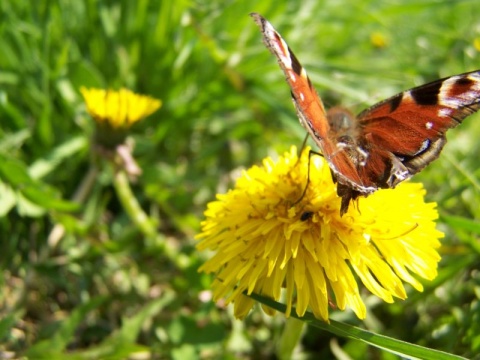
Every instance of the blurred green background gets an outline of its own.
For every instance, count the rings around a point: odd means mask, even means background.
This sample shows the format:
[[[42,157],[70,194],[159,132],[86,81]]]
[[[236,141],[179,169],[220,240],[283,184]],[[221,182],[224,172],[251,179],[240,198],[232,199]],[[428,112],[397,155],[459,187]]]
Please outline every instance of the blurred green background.
[[[344,0],[304,1],[179,1],[143,0],[138,1],[44,0],[0,2],[0,315],[0,358],[97,359],[171,359],[273,358],[273,347],[284,320],[282,316],[271,318],[256,310],[244,321],[233,320],[230,309],[208,299],[211,277],[196,272],[208,254],[196,253],[194,235],[198,233],[206,203],[230,187],[239,169],[258,163],[267,155],[288,150],[292,144],[300,145],[305,133],[297,120],[284,77],[275,60],[261,42],[260,32],[248,14],[253,11],[261,13],[281,32],[304,65],[327,106],[342,105],[358,111],[400,91],[442,77],[480,68],[480,4],[476,1],[393,0],[388,2]],[[472,358],[480,358],[480,244],[480,166],[480,116],[474,115],[448,134],[449,142],[439,159],[413,180],[425,183],[428,201],[437,201],[440,214],[439,228],[446,232],[439,275],[421,294],[410,291],[408,300],[384,305],[365,291],[364,297],[370,311],[366,322],[359,322],[350,312],[333,313],[333,317],[396,338]],[[146,239],[122,209],[111,183],[112,173],[102,169],[87,200],[75,208],[70,200],[91,165],[89,142],[94,127],[79,92],[80,86],[126,88],[161,99],[163,108],[133,128],[134,154],[144,173],[132,187],[144,210],[158,223],[159,239]],[[353,359],[393,359],[393,355],[310,328],[305,334],[298,358],[331,358],[343,352]],[[57,244],[47,241],[55,224],[63,224],[66,234]],[[166,241],[180,259],[175,264],[163,253]]]

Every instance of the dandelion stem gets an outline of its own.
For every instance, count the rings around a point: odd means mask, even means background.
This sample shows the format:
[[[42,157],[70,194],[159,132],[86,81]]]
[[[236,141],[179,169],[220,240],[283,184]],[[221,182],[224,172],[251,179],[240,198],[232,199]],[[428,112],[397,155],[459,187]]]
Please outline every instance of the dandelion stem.
[[[288,360],[293,358],[293,353],[297,345],[301,338],[302,333],[304,326],[304,322],[293,317],[289,317],[286,321],[284,329],[282,334],[277,344],[276,349],[276,354],[280,360]]]
[[[124,171],[118,169],[114,177],[113,184],[120,201],[124,209],[130,218],[145,236],[152,238],[156,237],[158,234],[155,226],[150,218],[145,213],[139,204],[131,189],[127,175]]]
[[[123,207],[127,214],[133,222],[145,236],[149,240],[153,241],[159,248],[177,267],[182,268],[188,267],[188,262],[184,256],[178,252],[176,248],[169,244],[163,236],[157,232],[158,223],[155,222],[144,212],[132,191],[126,172],[122,170],[117,170],[113,182],[117,195]]]

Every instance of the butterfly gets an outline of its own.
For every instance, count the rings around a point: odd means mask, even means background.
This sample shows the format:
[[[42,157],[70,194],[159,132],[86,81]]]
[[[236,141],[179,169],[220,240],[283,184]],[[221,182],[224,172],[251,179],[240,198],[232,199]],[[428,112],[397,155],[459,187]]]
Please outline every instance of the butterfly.
[[[480,70],[465,73],[448,77],[399,93],[368,108],[356,116],[347,110],[339,107],[332,108],[327,111],[301,64],[282,37],[267,20],[257,13],[250,13],[261,30],[265,45],[276,56],[290,86],[293,100],[300,122],[317,144],[330,167],[333,179],[337,184],[337,195],[342,198],[340,210],[341,216],[347,212],[350,202],[361,196],[366,196],[382,188],[392,188],[420,171],[431,162],[436,159],[446,142],[445,132],[461,123],[466,118],[480,109]]]

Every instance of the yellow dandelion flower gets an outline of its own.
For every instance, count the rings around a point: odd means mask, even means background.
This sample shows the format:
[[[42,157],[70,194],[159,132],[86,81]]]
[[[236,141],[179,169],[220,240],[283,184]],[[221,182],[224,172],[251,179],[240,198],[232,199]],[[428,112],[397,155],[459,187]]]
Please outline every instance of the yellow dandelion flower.
[[[406,299],[405,282],[420,291],[424,290],[417,277],[432,280],[437,274],[437,267],[440,257],[436,249],[440,246],[439,238],[444,235],[435,229],[435,220],[438,216],[435,203],[424,203],[425,192],[421,184],[405,182],[392,190],[380,190],[366,198],[359,199],[357,206],[351,206],[344,216],[340,217],[340,202],[328,166],[321,156],[310,157],[310,181],[305,196],[297,203],[306,185],[309,149],[304,150],[299,160],[296,149],[292,147],[291,151],[280,157],[276,162],[270,158],[264,159],[263,166],[253,166],[239,178],[234,189],[222,195],[208,205],[197,245],[198,250],[211,250],[215,253],[198,271],[214,273],[213,292],[215,301],[225,297],[227,303],[233,303],[235,316],[241,318],[247,315],[255,301],[243,294],[254,292],[278,301],[283,296],[287,306],[287,317],[295,305],[297,315],[302,316],[309,307],[317,318],[328,321],[330,304],[340,309],[351,308],[361,320],[366,317],[366,308],[361,298],[357,281],[361,281],[368,290],[385,301],[392,302],[394,298]],[[264,311],[272,315],[273,309],[264,307]]]
[[[476,38],[475,38],[473,42],[474,48],[478,51],[480,51],[480,38],[478,37]]]
[[[85,100],[88,111],[97,123],[106,125],[114,129],[124,128],[128,128],[135,123],[151,114],[160,108],[162,102],[151,97],[137,94],[127,89],[123,88],[118,91],[92,88],[88,89],[83,86],[80,90]]]
[[[96,127],[95,140],[96,144],[108,149],[116,148],[124,142],[128,134],[128,131],[133,124],[150,115],[161,107],[161,101],[151,97],[137,94],[127,89],[123,88],[117,91],[82,87],[80,90],[84,98],[89,113],[94,119],[96,123]]]
[[[386,36],[381,32],[374,32],[370,34],[370,41],[373,46],[377,48],[383,48],[387,46],[388,42]]]

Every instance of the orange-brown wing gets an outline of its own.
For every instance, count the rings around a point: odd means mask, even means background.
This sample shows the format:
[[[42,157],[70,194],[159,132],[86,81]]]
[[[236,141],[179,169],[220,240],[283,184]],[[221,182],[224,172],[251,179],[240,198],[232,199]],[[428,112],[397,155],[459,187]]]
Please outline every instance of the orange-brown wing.
[[[347,211],[350,201],[361,195],[367,195],[379,188],[392,188],[421,170],[438,157],[446,141],[445,134],[447,130],[457,126],[467,117],[480,109],[480,71],[479,70],[439,80],[408,90],[379,103],[364,111],[357,116],[359,134],[355,141],[354,151],[364,153],[365,161],[355,163],[347,150],[336,153],[329,149],[329,154],[335,154],[329,160],[334,176],[338,180],[337,191],[342,198],[341,214]],[[326,142],[323,147],[336,145]]]
[[[323,141],[327,140],[327,135],[329,131],[329,125],[326,118],[326,113],[322,102],[312,85],[310,80],[307,75],[306,71],[302,66],[295,55],[281,36],[267,20],[257,13],[251,13],[251,15],[261,30],[264,42],[267,47],[276,57],[281,68],[285,74],[288,83],[291,89],[292,96],[300,121],[319,145],[325,155],[327,151],[323,146]]]
[[[291,89],[292,96],[300,122],[307,130],[321,150],[327,160],[332,171],[333,180],[338,182],[337,191],[342,198],[342,214],[347,210],[350,199],[359,196],[351,194],[369,194],[377,189],[374,175],[365,173],[366,168],[356,166],[346,152],[340,151],[335,140],[329,139],[330,127],[323,103],[313,87],[307,74],[295,55],[281,36],[267,20],[257,13],[250,14],[262,31],[264,42],[269,50],[275,55]],[[372,165],[377,164],[375,168],[377,172],[387,166],[381,161],[380,152],[372,156]]]
[[[342,198],[341,214],[347,211],[350,201],[361,195],[367,195],[380,188],[391,188],[421,170],[429,163],[437,158],[445,142],[445,131],[456,126],[465,118],[480,109],[480,70],[446,78],[403,92],[377,104],[359,114],[352,128],[356,131],[356,135],[346,134],[346,142],[329,136],[332,131],[323,105],[312,85],[305,71],[294,54],[280,35],[266,19],[253,12],[251,15],[262,31],[264,42],[271,52],[276,56],[289,84],[300,121],[318,145],[329,163],[334,180],[338,182],[337,192]]]
[[[371,153],[378,151],[390,153],[408,169],[408,177],[420,171],[432,161],[436,159],[446,141],[445,134],[448,129],[455,127],[467,117],[480,109],[480,70],[457,75],[435,81],[401,93],[375,105],[359,114],[358,118],[362,131],[363,140],[371,146]],[[379,187],[393,187],[399,182],[395,178],[391,184],[386,183],[391,174],[377,173]]]

